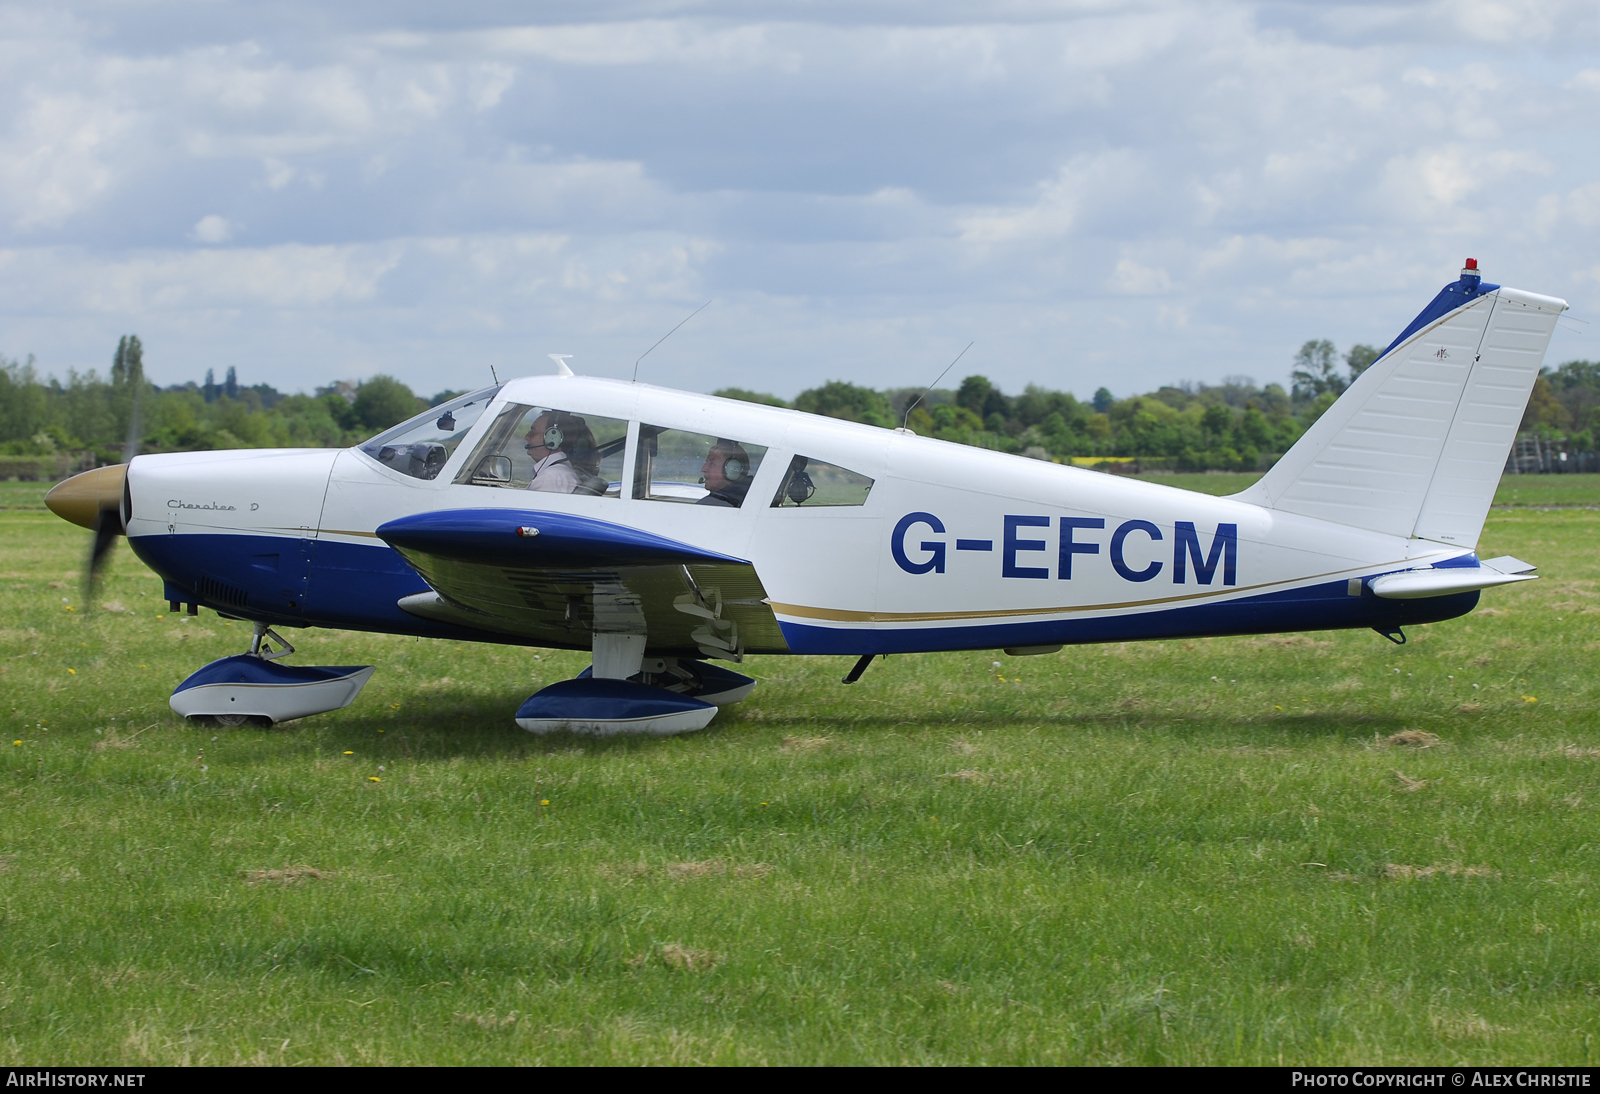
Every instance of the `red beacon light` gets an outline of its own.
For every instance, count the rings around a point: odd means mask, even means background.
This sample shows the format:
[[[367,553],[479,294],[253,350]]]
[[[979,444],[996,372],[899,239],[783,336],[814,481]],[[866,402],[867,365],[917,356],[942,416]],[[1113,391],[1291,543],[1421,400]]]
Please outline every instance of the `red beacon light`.
[[[1464,277],[1481,277],[1481,272],[1478,266],[1478,261],[1474,258],[1467,258],[1460,274]]]

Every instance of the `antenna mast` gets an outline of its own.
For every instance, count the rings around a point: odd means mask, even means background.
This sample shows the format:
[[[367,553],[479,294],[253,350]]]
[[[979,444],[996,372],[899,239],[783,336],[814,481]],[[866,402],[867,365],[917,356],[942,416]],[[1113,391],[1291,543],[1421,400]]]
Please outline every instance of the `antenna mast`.
[[[637,359],[634,367],[632,382],[637,382],[637,376],[640,362],[669,337],[712,302],[708,300],[663,336]]]
[[[909,420],[909,415],[916,406],[943,378],[975,343],[975,339],[969,343],[936,378],[906,409],[901,428],[905,429]]]

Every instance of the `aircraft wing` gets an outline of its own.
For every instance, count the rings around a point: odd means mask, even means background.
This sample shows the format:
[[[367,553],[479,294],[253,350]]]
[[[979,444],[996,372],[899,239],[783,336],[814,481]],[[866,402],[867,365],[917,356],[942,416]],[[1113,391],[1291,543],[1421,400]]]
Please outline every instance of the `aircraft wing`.
[[[433,591],[402,598],[400,608],[419,617],[514,636],[557,647],[589,648],[593,633],[647,634],[652,655],[709,656],[741,660],[744,653],[783,652],[788,648],[752,563],[624,526],[574,515],[531,510],[463,509],[416,514],[383,524],[376,531],[425,579]]]

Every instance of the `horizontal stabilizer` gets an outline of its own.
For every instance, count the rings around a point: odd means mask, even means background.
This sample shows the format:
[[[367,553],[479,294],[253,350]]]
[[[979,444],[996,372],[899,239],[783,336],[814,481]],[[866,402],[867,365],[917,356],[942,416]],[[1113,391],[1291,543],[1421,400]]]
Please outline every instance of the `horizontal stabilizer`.
[[[1506,573],[1485,565],[1474,567],[1452,567],[1407,571],[1380,576],[1370,581],[1369,586],[1373,594],[1386,599],[1417,599],[1454,594],[1536,579],[1538,575],[1530,573]]]
[[[1508,555],[1498,557],[1481,562],[1481,566],[1506,574],[1519,575],[1533,574],[1537,568],[1534,564],[1528,563]]]

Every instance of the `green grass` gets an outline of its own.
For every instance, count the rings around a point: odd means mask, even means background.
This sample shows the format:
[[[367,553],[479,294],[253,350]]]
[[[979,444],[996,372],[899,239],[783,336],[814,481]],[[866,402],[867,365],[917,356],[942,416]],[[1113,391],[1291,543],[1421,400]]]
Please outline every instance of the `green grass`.
[[[1553,507],[1570,506],[1600,506],[1600,474],[1564,474],[1560,475],[1504,475],[1495,496],[1495,504],[1503,506]]]
[[[0,481],[0,509],[10,510],[15,509],[45,509],[44,496],[54,484],[49,482]]]
[[[1600,565],[1593,550],[1600,512],[1494,512],[1482,548],[1540,563],[1543,580],[1495,592],[1467,619],[1414,629],[1405,648],[1367,632],[1083,647],[1036,659],[977,654],[892,657],[844,688],[845,659],[760,659],[758,692],[696,736],[643,742],[532,738],[510,722],[515,704],[540,685],[575,674],[585,657],[336,632],[299,632],[300,663],[377,663],[375,679],[352,708],[272,730],[191,728],[167,711],[170,688],[197,665],[244,648],[243,626],[167,614],[158,583],[120,546],[102,612],[81,612],[75,576],[88,535],[42,512],[0,512],[0,717],[0,1055],[27,1063],[1049,1063],[1596,1063],[1600,984],[1600,834]],[[1436,736],[1417,747],[1385,742],[1408,729]]]

